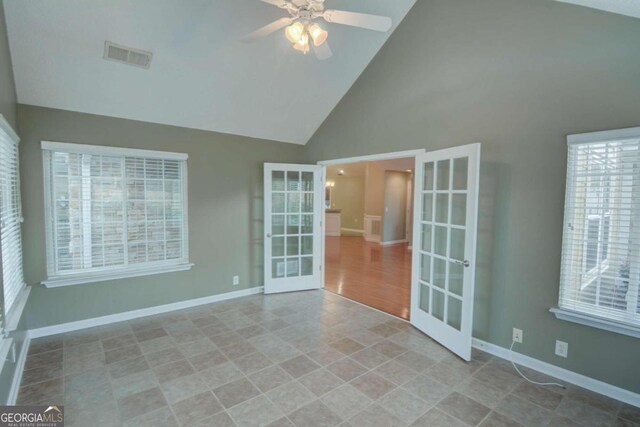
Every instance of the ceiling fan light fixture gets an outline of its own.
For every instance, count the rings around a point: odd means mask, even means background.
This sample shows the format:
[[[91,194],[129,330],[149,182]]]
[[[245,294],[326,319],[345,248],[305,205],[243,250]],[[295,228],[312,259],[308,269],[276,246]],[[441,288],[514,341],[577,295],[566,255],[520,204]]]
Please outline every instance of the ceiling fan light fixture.
[[[299,22],[296,22],[286,28],[285,33],[288,40],[292,43],[298,43],[302,37],[304,33],[304,28],[303,24]]]
[[[308,53],[310,49],[309,42],[309,37],[307,33],[306,32],[301,35],[301,36],[299,40],[293,45],[294,49],[306,54]]]
[[[321,46],[326,41],[328,36],[328,32],[320,27],[319,25],[314,23],[309,28],[309,33],[316,47]]]

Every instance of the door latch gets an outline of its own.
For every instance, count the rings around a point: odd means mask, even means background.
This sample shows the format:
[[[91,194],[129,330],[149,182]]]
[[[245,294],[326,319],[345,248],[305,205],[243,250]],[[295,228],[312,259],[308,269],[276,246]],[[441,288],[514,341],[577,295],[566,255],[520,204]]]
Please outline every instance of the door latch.
[[[470,262],[467,260],[462,261],[460,260],[451,260],[456,264],[461,265],[465,267],[465,268],[470,266]]]

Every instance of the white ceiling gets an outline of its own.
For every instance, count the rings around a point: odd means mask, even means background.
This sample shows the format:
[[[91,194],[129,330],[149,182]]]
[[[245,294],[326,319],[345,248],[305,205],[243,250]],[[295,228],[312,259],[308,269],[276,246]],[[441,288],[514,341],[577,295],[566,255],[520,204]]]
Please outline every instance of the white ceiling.
[[[614,13],[640,18],[640,0],[557,0],[559,1],[588,7],[602,10]]]
[[[326,61],[319,61],[311,54],[304,56],[293,50],[281,31],[249,46],[238,41],[242,36],[285,15],[282,10],[256,0],[4,0],[18,99],[20,103],[193,128],[301,144],[305,144],[354,82],[390,35],[325,23],[334,56]],[[327,0],[326,7],[390,16],[395,28],[416,0]],[[154,56],[149,71],[102,59],[105,40],[131,47],[152,51]]]

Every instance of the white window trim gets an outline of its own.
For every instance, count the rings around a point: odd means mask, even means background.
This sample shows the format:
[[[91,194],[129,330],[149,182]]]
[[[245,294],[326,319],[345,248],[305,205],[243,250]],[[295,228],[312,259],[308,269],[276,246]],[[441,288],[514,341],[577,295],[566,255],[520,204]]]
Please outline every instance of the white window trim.
[[[630,324],[617,322],[601,317],[586,313],[582,311],[579,312],[561,308],[551,308],[550,310],[556,317],[558,319],[571,322],[596,328],[625,335],[637,338],[640,338],[640,327],[636,327]]]
[[[48,271],[48,278],[40,283],[48,288],[52,288],[100,282],[189,270],[195,265],[190,262],[181,260],[173,263],[164,262],[157,265],[149,264],[143,266],[121,267],[117,266],[89,271],[58,274]],[[137,149],[46,141],[41,141],[41,150],[70,152],[74,153],[87,154],[150,158],[159,158],[169,160],[179,160],[184,161],[188,160],[188,154],[171,152]],[[47,266],[51,265],[53,237],[52,223],[48,220],[52,211],[50,194],[47,194],[51,186],[46,159],[43,155],[45,202],[45,225],[47,248]],[[183,240],[185,259],[189,260],[188,197],[188,180],[187,167],[183,170],[184,218],[184,229]]]
[[[586,311],[574,311],[569,309],[557,307],[550,308],[550,310],[558,319],[588,326],[608,331],[633,337],[640,338],[640,327],[624,322],[619,322],[591,314]],[[567,137],[567,145],[587,143],[590,142],[623,140],[640,136],[640,127],[631,128],[571,135]]]
[[[46,141],[42,141],[41,146],[42,150],[61,151],[71,153],[102,155],[108,155],[134,157],[153,158],[159,158],[167,160],[188,160],[188,154],[171,152],[149,150],[114,147],[69,143]]]
[[[53,288],[66,286],[101,282],[151,275],[174,272],[186,271],[191,269],[195,265],[192,263],[178,263],[174,265],[167,265],[149,266],[133,268],[119,269],[111,271],[84,273],[74,273],[67,275],[59,275],[49,278],[41,283],[48,288]]]

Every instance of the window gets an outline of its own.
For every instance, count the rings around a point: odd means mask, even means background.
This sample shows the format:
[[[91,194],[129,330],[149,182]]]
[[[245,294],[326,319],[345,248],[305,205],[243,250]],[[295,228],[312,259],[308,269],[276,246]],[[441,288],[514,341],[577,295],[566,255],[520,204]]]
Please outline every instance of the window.
[[[188,262],[187,225],[186,154],[172,153],[59,143],[43,142],[46,196],[48,278],[44,283],[48,286],[59,286],[188,269],[192,266]]]
[[[569,138],[567,179],[559,306],[561,319],[571,312],[590,317],[590,322],[603,321],[610,329],[636,336],[640,334],[640,128],[574,136]]]
[[[11,330],[15,327],[14,322],[18,321],[22,311],[25,288],[23,274],[21,229],[22,217],[20,193],[18,138],[2,116],[0,116],[0,243],[2,266],[3,302],[0,317],[0,330],[4,329]]]

